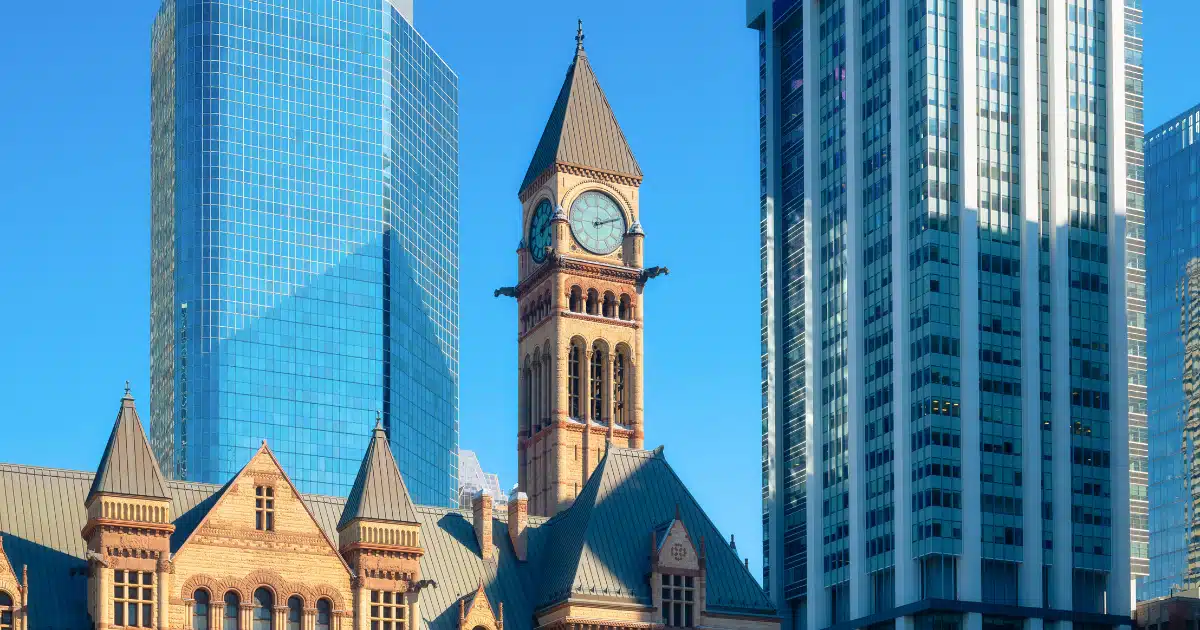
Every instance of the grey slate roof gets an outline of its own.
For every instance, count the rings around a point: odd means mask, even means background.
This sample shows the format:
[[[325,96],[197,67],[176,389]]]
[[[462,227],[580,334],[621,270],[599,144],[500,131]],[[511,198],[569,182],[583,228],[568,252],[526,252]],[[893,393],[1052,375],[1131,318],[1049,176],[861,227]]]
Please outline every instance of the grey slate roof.
[[[99,466],[88,493],[88,500],[97,493],[108,493],[152,498],[169,499],[165,480],[149,445],[134,404],[134,400],[127,389]]]
[[[583,49],[579,47],[570,67],[520,188],[522,192],[547,169],[555,164],[573,165],[630,177],[641,180],[642,173]]]
[[[481,582],[493,606],[503,601],[506,625],[514,630],[532,630],[535,610],[566,599],[598,596],[649,604],[650,539],[657,527],[673,520],[678,503],[681,519],[695,540],[706,539],[709,609],[747,614],[772,614],[772,608],[761,589],[658,452],[612,447],[572,507],[552,519],[529,517],[527,561],[519,562],[507,533],[506,515],[498,514],[493,521],[493,538],[499,554],[497,562],[483,561],[469,510],[409,505],[415,521],[421,525],[421,538],[425,553],[421,560],[422,577],[436,580],[438,587],[422,590],[422,630],[458,630],[458,600],[473,593]],[[29,568],[32,628],[51,630],[87,628],[85,543],[79,534],[86,522],[85,500],[95,477],[90,473],[0,464],[0,529],[4,549],[18,575],[23,565]],[[166,483],[176,527],[170,546],[176,551],[228,486],[172,481]],[[320,526],[334,541],[347,501],[340,497],[302,495]]]
[[[390,448],[386,434],[381,424],[377,422],[373,435],[347,500],[345,509],[338,524],[339,531],[357,518],[394,522],[416,523],[417,519],[414,513],[414,507]]]

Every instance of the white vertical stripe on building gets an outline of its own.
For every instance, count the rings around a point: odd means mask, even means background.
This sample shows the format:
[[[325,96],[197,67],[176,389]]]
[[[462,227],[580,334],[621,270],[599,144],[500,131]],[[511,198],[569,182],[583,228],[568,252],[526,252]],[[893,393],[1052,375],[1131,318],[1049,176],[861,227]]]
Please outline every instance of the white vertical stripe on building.
[[[847,219],[846,242],[847,274],[845,278],[848,334],[847,345],[847,374],[848,378],[847,397],[849,480],[848,486],[849,502],[849,617],[854,620],[869,612],[864,535],[864,504],[862,484],[865,480],[865,451],[863,400],[864,382],[863,359],[865,348],[863,341],[863,283],[862,238],[863,232],[860,167],[861,163],[860,100],[860,0],[848,0],[845,5],[846,72],[842,75],[846,98],[844,110],[846,120],[845,151],[846,213]]]
[[[1040,389],[1040,294],[1039,261],[1040,200],[1039,179],[1041,163],[1039,120],[1039,0],[1020,0],[1019,78],[1020,98],[1020,206],[1022,210],[1021,243],[1021,292],[1023,296],[1021,316],[1022,416],[1021,452],[1022,456],[1023,539],[1022,556],[1018,585],[1018,603],[1023,606],[1042,607],[1042,503]]]
[[[1108,586],[1108,613],[1129,616],[1131,609],[1130,559],[1129,464],[1128,385],[1128,337],[1125,254],[1127,166],[1125,149],[1126,109],[1124,85],[1125,70],[1124,55],[1124,0],[1107,0],[1108,33],[1105,50],[1109,91],[1108,125],[1109,131],[1109,228],[1108,237],[1110,289],[1109,295],[1110,419],[1109,445],[1110,457],[1112,525],[1111,570]]]
[[[979,394],[979,267],[978,152],[977,43],[978,13],[976,0],[960,0],[958,17],[960,69],[959,82],[961,196],[960,201],[959,270],[961,409],[960,415],[962,474],[962,552],[958,569],[958,596],[961,601],[979,601],[981,597],[981,508]]]
[[[1051,235],[1051,268],[1052,324],[1051,328],[1053,465],[1053,565],[1049,604],[1054,608],[1068,609],[1072,608],[1072,565],[1071,482],[1072,474],[1071,457],[1069,251],[1068,173],[1066,43],[1066,2],[1049,1],[1048,6],[1047,33],[1049,150],[1050,193],[1053,228]]]
[[[816,55],[814,43],[819,37],[819,21],[813,18],[815,0],[806,0],[803,7],[803,68],[804,166],[804,219],[805,328],[805,365],[805,434],[807,453],[806,469],[807,541],[808,550],[807,571],[807,627],[812,630],[829,626],[831,619],[827,598],[824,593],[823,556],[822,537],[823,533],[822,482],[823,463],[816,397],[820,389],[820,365],[819,272],[817,233],[820,223],[816,218],[819,204],[815,201],[818,191],[816,180],[818,125],[811,123],[818,121],[816,99],[818,81],[810,80],[816,76]]]
[[[909,343],[910,317],[909,290],[909,184],[908,167],[909,153],[907,105],[909,92],[907,78],[908,52],[904,9],[893,3],[890,7],[890,105],[891,127],[889,155],[891,160],[892,293],[893,373],[893,439],[894,459],[893,515],[895,578],[895,606],[916,601],[919,594],[916,565],[912,554],[911,472],[912,468],[911,431],[911,408]],[[907,623],[897,619],[897,630],[912,630],[913,622],[910,616]]]

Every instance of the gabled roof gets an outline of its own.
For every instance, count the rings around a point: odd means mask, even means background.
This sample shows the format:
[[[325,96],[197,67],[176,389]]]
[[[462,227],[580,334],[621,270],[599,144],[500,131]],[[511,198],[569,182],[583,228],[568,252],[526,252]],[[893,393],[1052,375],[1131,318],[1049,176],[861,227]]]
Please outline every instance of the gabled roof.
[[[170,500],[167,485],[151,449],[136,410],[133,399],[127,386],[115,423],[87,497],[88,502],[98,493],[103,493]]]
[[[573,165],[641,180],[642,173],[583,49],[581,35],[577,50],[520,188],[522,192],[547,169],[556,164]]]
[[[357,518],[380,521],[418,523],[413,504],[394,458],[385,431],[378,421],[373,435],[349,495],[338,526],[339,531]]]
[[[648,605],[652,600],[648,576],[651,560],[648,545],[630,541],[648,541],[648,535],[654,533],[657,542],[659,528],[678,517],[699,548],[702,540],[706,549],[706,608],[741,613],[772,615],[775,609],[759,585],[668,464],[660,449],[649,451],[611,446],[572,505],[541,528],[549,531],[546,545],[555,552],[545,555],[541,573],[543,585],[538,604],[539,608],[574,598],[603,597],[625,597]]]

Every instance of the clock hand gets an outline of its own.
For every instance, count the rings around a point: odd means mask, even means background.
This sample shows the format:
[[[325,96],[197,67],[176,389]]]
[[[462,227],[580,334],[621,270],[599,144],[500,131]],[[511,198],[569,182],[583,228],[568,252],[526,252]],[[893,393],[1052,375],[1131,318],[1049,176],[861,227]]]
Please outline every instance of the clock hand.
[[[614,223],[621,220],[619,217],[605,221],[601,221],[597,220],[593,222],[593,227],[599,227],[607,224]]]

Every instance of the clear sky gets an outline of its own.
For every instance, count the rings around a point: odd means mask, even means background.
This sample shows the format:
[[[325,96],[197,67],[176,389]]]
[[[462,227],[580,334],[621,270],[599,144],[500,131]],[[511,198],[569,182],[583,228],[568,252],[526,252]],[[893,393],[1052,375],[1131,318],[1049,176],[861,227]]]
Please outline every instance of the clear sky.
[[[744,27],[743,0],[416,0],[415,25],[460,76],[461,262],[461,440],[506,487],[515,482],[516,315],[513,300],[492,298],[492,289],[515,283],[520,208],[515,194],[573,53],[576,17],[585,19],[589,57],[645,173],[641,202],[648,265],[669,265],[673,274],[650,283],[646,297],[646,445],[665,444],[668,459],[724,534],[735,534],[757,577],[761,557],[757,70],[757,35]],[[131,381],[144,419],[148,418],[149,226],[149,35],[158,0],[57,0],[53,2],[6,2],[0,25],[0,299],[0,461],[89,470],[96,467],[126,379]],[[1200,101],[1200,86],[1193,61],[1200,58],[1200,3],[1188,0],[1146,2],[1146,120],[1149,128]]]

